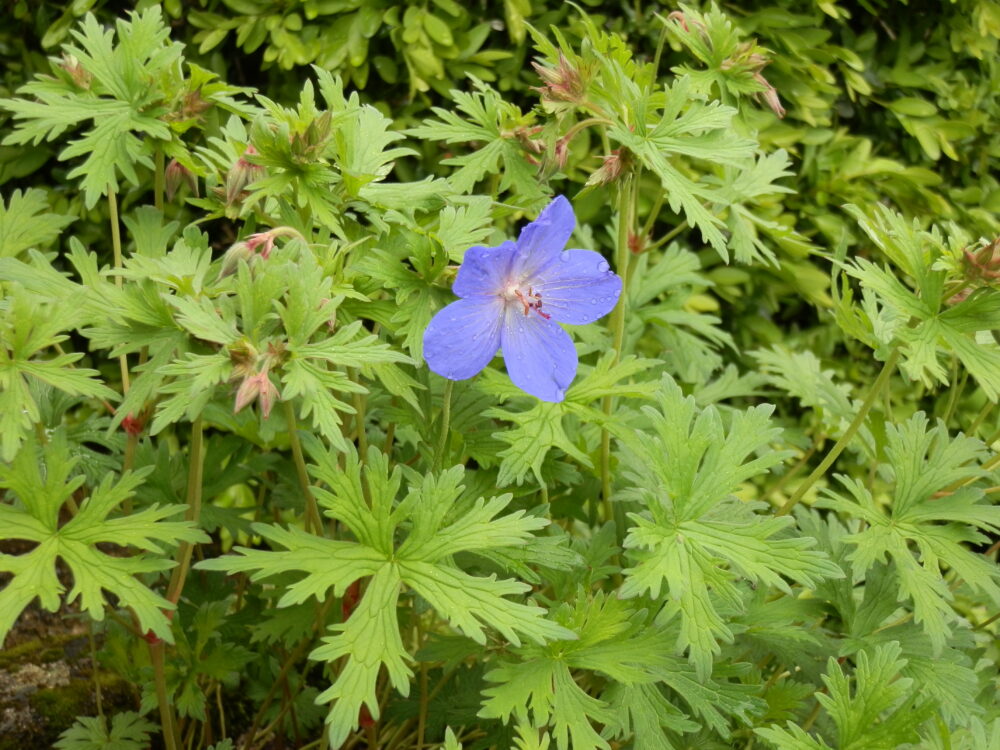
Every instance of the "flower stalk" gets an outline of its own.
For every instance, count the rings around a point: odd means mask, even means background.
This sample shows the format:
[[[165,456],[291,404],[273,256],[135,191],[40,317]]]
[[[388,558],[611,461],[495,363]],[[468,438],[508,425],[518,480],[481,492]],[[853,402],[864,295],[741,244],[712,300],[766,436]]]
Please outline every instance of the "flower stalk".
[[[293,404],[289,401],[285,401],[284,406],[290,443],[301,491],[305,500],[305,524],[306,530],[318,535],[322,535],[322,521],[314,495],[313,495],[301,445],[298,435],[298,429]]]
[[[850,443],[862,425],[868,413],[893,374],[900,355],[900,350],[896,347],[886,360],[883,367],[854,418],[844,433],[823,460],[809,476],[798,486],[795,492],[777,512],[777,516],[788,515],[817,480],[824,476],[843,451]]]
[[[628,292],[630,255],[629,240],[634,213],[635,193],[635,178],[628,178],[621,185],[618,198],[618,226],[616,246],[616,269],[622,280],[622,293],[613,312],[611,320],[615,364],[619,363],[623,344]],[[614,520],[614,514],[611,500],[610,433],[606,428],[602,430],[601,457],[602,504],[605,521]],[[612,396],[604,396],[602,404],[603,413],[610,418],[612,411]]]

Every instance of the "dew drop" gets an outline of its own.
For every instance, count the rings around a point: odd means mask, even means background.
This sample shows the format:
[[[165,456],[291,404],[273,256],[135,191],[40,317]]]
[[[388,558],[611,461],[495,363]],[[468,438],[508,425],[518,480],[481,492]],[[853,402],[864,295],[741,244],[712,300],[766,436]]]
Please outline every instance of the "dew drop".
[[[560,255],[560,259],[562,262],[566,262],[570,259],[570,255],[569,251],[562,251]]]
[[[607,261],[601,260],[598,265],[598,270],[601,272],[606,272],[610,270],[610,266]]]
[[[565,396],[565,391],[562,389],[557,389],[556,392],[556,399],[559,401],[563,400]]]
[[[597,301],[599,301],[595,298],[591,298],[590,302],[592,305],[597,304]]]

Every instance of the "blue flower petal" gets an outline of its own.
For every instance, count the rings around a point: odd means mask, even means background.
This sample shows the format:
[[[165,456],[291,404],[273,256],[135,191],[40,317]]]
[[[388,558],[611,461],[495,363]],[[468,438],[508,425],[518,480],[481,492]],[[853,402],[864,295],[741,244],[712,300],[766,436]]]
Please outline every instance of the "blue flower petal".
[[[490,361],[498,350],[501,337],[500,331],[503,318],[502,300],[497,297],[475,297],[470,299],[461,299],[448,305],[436,314],[424,331],[423,346],[424,358],[432,371],[450,380],[461,380],[469,378],[481,371]]]
[[[540,269],[556,259],[567,243],[575,227],[575,218],[571,204],[565,197],[559,195],[541,212],[537,219],[523,228],[517,242],[517,256],[514,262],[513,270],[522,279],[534,277]]]
[[[621,293],[622,281],[618,275],[611,271],[608,263],[599,253],[587,250],[573,249],[561,253],[559,257],[540,270],[533,284],[533,291],[541,295],[542,310],[561,323],[581,325],[591,323],[605,315],[613,309]]]
[[[505,282],[509,275],[511,266],[517,250],[516,244],[512,241],[507,241],[497,247],[474,246],[466,251],[453,286],[453,292],[460,297],[468,297],[478,295],[495,295],[501,293]]]
[[[535,314],[525,316],[519,309],[509,308],[504,318],[504,323],[501,333],[501,346],[508,373],[514,384],[526,392],[544,401],[557,402],[564,400],[566,390],[576,374],[578,358],[573,342],[569,336],[558,324]]]

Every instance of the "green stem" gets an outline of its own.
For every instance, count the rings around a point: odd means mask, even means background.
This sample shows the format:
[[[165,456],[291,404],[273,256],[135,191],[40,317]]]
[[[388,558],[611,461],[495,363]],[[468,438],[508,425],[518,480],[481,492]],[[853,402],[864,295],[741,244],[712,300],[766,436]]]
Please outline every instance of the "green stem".
[[[661,238],[644,249],[644,252],[648,252],[659,248],[667,243],[681,233],[689,228],[687,220],[683,221]]]
[[[165,161],[164,153],[161,147],[157,146],[154,155],[154,206],[157,210],[162,212],[164,208]]]
[[[899,348],[893,350],[885,362],[882,369],[850,425],[823,460],[809,476],[803,481],[785,504],[778,510],[776,515],[780,516],[787,515],[795,506],[818,479],[824,476],[842,452],[850,443],[864,422],[865,418],[883,389],[891,378],[900,355]]]
[[[658,77],[658,73],[663,51],[668,34],[668,29],[666,23],[664,23],[663,28],[659,37],[652,64],[654,73],[653,82],[653,86],[655,87]]]
[[[983,629],[994,622],[998,619],[1000,619],[1000,611],[982,622],[972,627],[975,630],[979,630]]]
[[[358,392],[353,393],[353,405],[355,409],[355,414],[356,438],[360,460],[364,465],[368,452],[368,443],[365,425],[366,419],[366,398],[365,394]],[[352,381],[356,383],[360,382],[360,376],[357,370],[352,367],[350,375]]]
[[[161,640],[149,645],[149,650],[154,673],[154,682],[160,714],[163,739],[165,750],[178,750],[178,738],[176,734],[176,720],[168,697],[164,661],[165,645]]]
[[[428,691],[427,666],[427,662],[421,662],[420,669],[420,707],[418,716],[417,739],[416,750],[422,750],[424,743],[425,733],[429,702]]]
[[[622,292],[613,313],[611,324],[613,337],[614,365],[619,362],[623,345],[628,293],[628,273],[630,257],[628,242],[634,207],[634,183],[632,178],[628,178],[623,182],[619,195],[618,210],[618,225],[616,255],[616,269],[622,280]],[[610,443],[611,435],[605,427],[602,431],[601,458],[602,503],[605,521],[613,521],[614,515],[611,500]],[[606,417],[610,417],[612,409],[612,396],[605,396],[602,403],[603,411]]]
[[[446,380],[442,400],[440,432],[438,442],[434,456],[434,466],[436,470],[440,471],[443,467],[446,457],[450,427],[450,416],[453,385],[454,380]]]
[[[201,511],[204,461],[202,420],[200,416],[191,424],[191,435],[189,449],[189,468],[186,500],[188,506],[186,520],[198,525]],[[189,570],[194,546],[191,542],[182,542],[178,551],[179,563],[172,574],[166,598],[174,604],[178,602]]]
[[[311,490],[311,486],[300,441],[298,436],[296,419],[293,406],[291,401],[285,401],[284,405],[291,448],[301,490],[305,499],[306,510],[305,515],[305,522],[306,530],[319,535],[322,531],[322,521],[315,498]]]
[[[585,128],[594,125],[613,125],[612,121],[602,117],[590,117],[579,121],[569,128],[561,138],[568,143],[579,132]]]
[[[959,374],[959,364],[957,358],[955,360],[955,369],[949,394],[948,400],[942,420],[946,425],[950,422],[957,404],[959,395],[963,391],[969,376],[968,370]]]
[[[799,460],[792,469],[787,472],[768,490],[763,495],[764,500],[775,495],[780,492],[789,481],[799,474],[826,439],[826,434],[821,434]]]
[[[117,196],[113,187],[109,183],[108,190],[108,202],[115,271],[120,271],[123,266],[123,259]],[[127,394],[130,387],[130,381],[129,370],[126,355],[122,354],[118,356],[121,374],[123,393]],[[123,277],[117,272],[115,278],[115,284],[120,289],[123,285]]]
[[[648,237],[657,218],[665,200],[665,191],[661,189],[653,205],[641,230],[640,235],[643,238]]]
[[[996,405],[991,401],[987,401],[983,408],[975,418],[972,423],[966,431],[966,434],[974,437],[980,427],[994,407]]]
[[[103,718],[103,701],[102,690],[98,668],[97,652],[94,634],[94,622],[91,620],[88,633],[91,662],[92,677],[94,685],[96,709],[98,716]]]

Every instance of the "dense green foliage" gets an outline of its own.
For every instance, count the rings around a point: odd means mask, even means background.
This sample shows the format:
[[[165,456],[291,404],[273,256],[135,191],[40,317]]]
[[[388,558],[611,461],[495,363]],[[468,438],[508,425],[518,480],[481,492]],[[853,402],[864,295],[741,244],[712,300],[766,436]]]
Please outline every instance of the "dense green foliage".
[[[38,607],[86,622],[97,649],[96,687],[109,672],[136,686],[133,703],[55,729],[62,749],[215,747],[554,748],[1000,749],[997,634],[1000,461],[1000,187],[992,167],[1000,153],[1000,1],[788,0],[731,4],[584,3],[319,0],[144,1],[131,11],[85,0],[67,5],[13,3],[0,33],[0,639],[15,639],[22,613]],[[558,193],[571,198],[578,222],[570,247],[601,251],[625,286],[609,319],[572,328],[580,369],[561,402],[541,401],[512,385],[499,360],[472,379],[449,382],[425,365],[423,330],[446,303],[467,249],[510,239]]]

